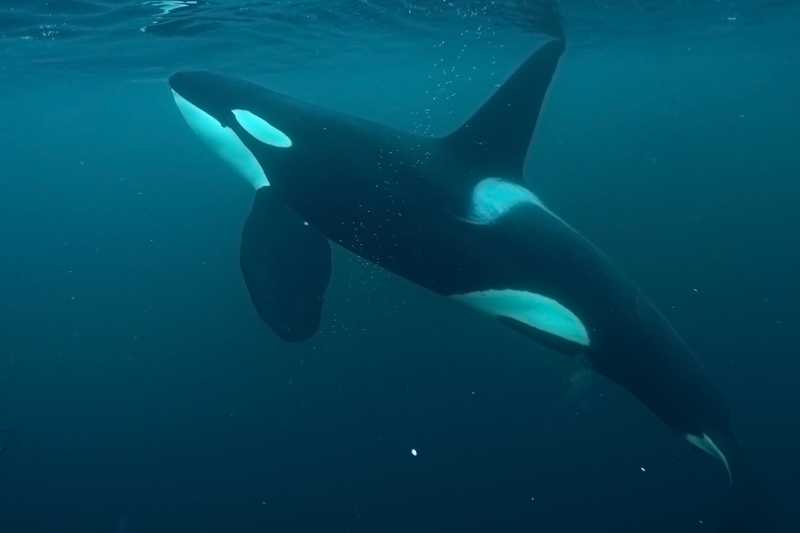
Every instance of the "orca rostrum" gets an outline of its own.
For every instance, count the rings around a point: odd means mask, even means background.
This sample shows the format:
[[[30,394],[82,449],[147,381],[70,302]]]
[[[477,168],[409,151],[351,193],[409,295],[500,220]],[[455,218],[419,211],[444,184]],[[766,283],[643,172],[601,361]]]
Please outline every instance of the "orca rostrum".
[[[551,211],[523,182],[523,167],[542,104],[566,43],[556,38],[530,55],[479,109],[452,133],[441,137],[422,136],[305,103],[245,81],[203,72],[179,72],[168,79],[178,108],[197,137],[256,189],[253,206],[244,226],[240,253],[241,269],[254,306],[263,321],[284,341],[297,342],[309,338],[318,328],[331,269],[331,242],[416,284],[485,313],[544,346],[587,362],[591,368],[630,392],[679,435],[720,461],[730,481],[731,499],[719,532],[768,532],[774,529],[766,500],[733,429],[727,403],[691,351],[647,296],[603,253]]]

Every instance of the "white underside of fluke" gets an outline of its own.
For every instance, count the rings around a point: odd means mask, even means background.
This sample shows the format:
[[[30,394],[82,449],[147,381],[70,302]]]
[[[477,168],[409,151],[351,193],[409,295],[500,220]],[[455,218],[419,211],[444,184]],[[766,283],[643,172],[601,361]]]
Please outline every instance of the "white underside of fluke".
[[[586,346],[591,345],[587,330],[579,318],[571,311],[555,300],[535,293],[518,290],[505,289],[480,291],[451,296],[453,298],[490,315],[508,317],[535,328],[573,342]]]
[[[222,126],[219,121],[201,109],[189,102],[174,90],[173,95],[176,103],[184,118],[194,132],[212,151],[256,189],[269,185],[269,182],[263,170],[255,157],[239,138],[234,131],[227,127]]]
[[[685,435],[685,439],[695,446],[707,453],[722,461],[725,466],[728,473],[730,481],[732,485],[732,475],[726,458],[710,437],[709,438],[704,432],[701,437],[690,434]]]

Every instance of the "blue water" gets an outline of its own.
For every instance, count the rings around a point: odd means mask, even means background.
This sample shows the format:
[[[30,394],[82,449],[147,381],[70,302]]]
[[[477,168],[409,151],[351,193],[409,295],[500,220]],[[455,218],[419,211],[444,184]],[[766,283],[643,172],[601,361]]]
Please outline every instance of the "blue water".
[[[796,505],[800,498],[800,341],[800,6],[779,0],[668,2],[663,0],[465,1],[382,1],[148,2],[2,0],[0,9],[0,417],[0,446],[0,532],[175,532],[374,531],[712,532],[726,502],[727,476],[714,459],[692,451],[631,396],[598,376],[577,375],[580,365],[538,346],[499,325],[336,249],[322,325],[311,341],[291,346],[280,342],[256,316],[238,267],[238,242],[253,190],[205,150],[180,117],[165,80],[170,73],[188,66],[233,74],[318,103],[426,134],[442,134],[465,118],[529,52],[554,35],[566,34],[568,46],[542,112],[527,166],[527,183],[552,210],[605,251],[640,284],[691,346],[728,399],[739,433],[769,488],[782,532],[800,531]]]

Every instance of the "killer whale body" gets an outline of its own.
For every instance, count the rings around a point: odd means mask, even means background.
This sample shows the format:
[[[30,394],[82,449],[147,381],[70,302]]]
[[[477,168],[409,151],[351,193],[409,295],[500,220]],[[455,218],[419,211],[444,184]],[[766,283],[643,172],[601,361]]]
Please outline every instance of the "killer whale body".
[[[597,248],[551,212],[523,183],[523,166],[542,104],[566,43],[556,38],[529,56],[485,103],[455,131],[442,137],[421,136],[304,103],[245,81],[202,72],[177,72],[169,80],[177,105],[195,133],[258,190],[243,230],[240,263],[250,296],[261,317],[279,337],[290,342],[306,340],[318,327],[331,270],[330,241],[437,294],[457,299],[550,348],[568,355],[579,354],[593,369],[633,394],[671,429],[724,464],[731,486],[730,504],[718,530],[726,533],[771,532],[775,527],[767,500],[733,429],[726,402],[697,359],[648,297]]]

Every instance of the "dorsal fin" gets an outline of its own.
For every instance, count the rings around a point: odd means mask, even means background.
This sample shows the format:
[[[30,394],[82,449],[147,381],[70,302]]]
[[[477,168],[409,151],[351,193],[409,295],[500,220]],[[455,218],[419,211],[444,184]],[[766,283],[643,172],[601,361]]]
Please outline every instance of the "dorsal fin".
[[[447,151],[468,165],[473,172],[510,179],[521,179],[523,165],[537,121],[542,103],[565,46],[564,40],[553,40],[544,45],[526,59],[499,89],[462,125],[442,140]]]

